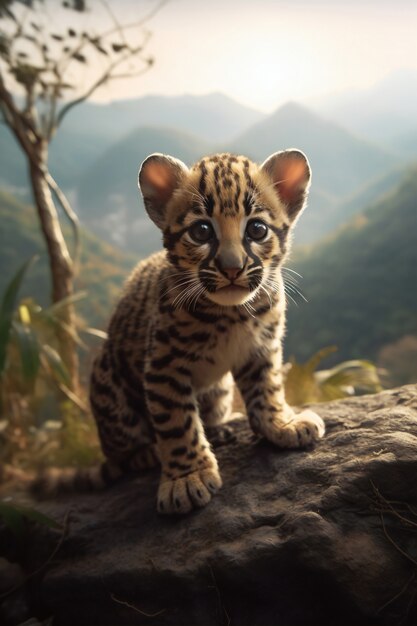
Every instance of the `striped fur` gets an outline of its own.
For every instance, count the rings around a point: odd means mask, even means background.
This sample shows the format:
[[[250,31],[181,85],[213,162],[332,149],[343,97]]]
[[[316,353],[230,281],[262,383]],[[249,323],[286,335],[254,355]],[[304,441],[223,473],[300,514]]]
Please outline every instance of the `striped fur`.
[[[147,211],[162,231],[165,250],[139,263],[126,283],[124,293],[110,321],[108,337],[95,361],[91,377],[90,398],[106,463],[83,474],[71,472],[61,479],[58,475],[40,480],[44,492],[55,492],[61,484],[100,487],[130,468],[139,468],[145,452],[149,450],[148,464],[161,463],[161,475],[157,506],[160,513],[184,513],[207,504],[222,483],[216,458],[207,440],[204,425],[214,426],[230,417],[234,380],[240,389],[253,430],[281,447],[297,447],[309,445],[324,434],[324,423],[312,410],[296,414],[285,402],[282,374],[282,341],[285,319],[285,299],[281,268],[289,247],[291,229],[304,206],[310,180],[310,168],[303,153],[293,150],[272,155],[261,167],[242,156],[219,154],[204,158],[190,169],[174,158],[158,154],[152,155],[141,165],[139,182]]]

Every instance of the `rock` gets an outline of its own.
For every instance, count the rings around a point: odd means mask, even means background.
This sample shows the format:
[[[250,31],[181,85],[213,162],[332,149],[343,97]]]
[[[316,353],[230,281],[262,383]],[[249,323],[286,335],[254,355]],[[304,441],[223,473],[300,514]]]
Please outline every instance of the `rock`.
[[[315,410],[326,420],[327,436],[313,449],[301,451],[281,451],[253,437],[246,420],[235,420],[229,424],[234,436],[216,450],[225,485],[206,508],[180,518],[160,517],[155,510],[158,471],[127,479],[102,493],[67,496],[59,501],[35,504],[38,509],[62,521],[68,513],[67,535],[54,558],[46,566],[28,591],[34,616],[55,616],[54,626],[81,625],[202,625],[261,626],[381,624],[416,624],[417,613],[417,385],[315,406]],[[35,569],[48,559],[63,532],[34,526],[25,559]],[[5,546],[3,533],[0,544]]]
[[[25,575],[21,567],[16,563],[10,563],[7,559],[0,557],[0,623],[3,623],[3,617],[7,616],[8,620],[14,623],[20,623],[27,618],[28,611],[27,598],[23,591],[25,579]],[[13,594],[8,593],[11,589],[15,590]]]

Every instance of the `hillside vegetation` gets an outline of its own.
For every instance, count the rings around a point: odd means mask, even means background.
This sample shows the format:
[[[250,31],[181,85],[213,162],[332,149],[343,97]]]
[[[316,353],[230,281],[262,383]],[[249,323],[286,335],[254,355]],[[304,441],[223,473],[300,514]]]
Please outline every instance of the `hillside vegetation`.
[[[362,212],[358,214],[336,234],[310,251],[294,257],[291,266],[303,276],[301,287],[309,303],[300,302],[298,307],[290,306],[288,318],[287,355],[294,354],[303,360],[323,346],[334,344],[339,347],[337,359],[360,358],[375,359],[381,347],[393,342],[406,335],[415,335],[417,331],[417,248],[416,243],[417,221],[417,168],[410,169],[400,185]]]
[[[22,287],[21,296],[35,298],[42,306],[50,303],[50,285],[46,254],[43,240],[40,233],[35,210],[12,197],[9,193],[0,190],[0,211],[2,222],[0,233],[0,291],[2,293],[6,285],[23,261],[35,254],[41,255],[38,262],[32,267]],[[87,232],[82,230],[82,241],[81,271],[76,281],[76,290],[87,290],[88,296],[77,305],[77,310],[89,324],[104,327],[112,306],[129,271],[135,263],[135,257],[126,255]],[[71,231],[66,228],[67,240],[71,242]]]

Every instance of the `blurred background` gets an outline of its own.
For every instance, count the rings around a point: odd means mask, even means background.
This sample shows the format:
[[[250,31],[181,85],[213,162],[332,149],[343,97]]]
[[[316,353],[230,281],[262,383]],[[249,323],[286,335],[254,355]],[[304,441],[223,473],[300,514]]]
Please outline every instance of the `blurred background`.
[[[26,1],[0,0],[0,100],[3,123],[0,127],[0,295],[0,371],[2,391],[1,433],[5,460],[26,463],[29,448],[57,460],[57,434],[65,424],[69,452],[58,460],[71,461],[81,454],[80,439],[94,437],[86,417],[80,430],[71,416],[88,413],[86,394],[89,366],[127,273],[138,260],[161,248],[160,233],[146,215],[136,188],[139,163],[151,152],[166,152],[190,164],[205,154],[221,151],[240,152],[259,162],[277,150],[294,147],[304,150],[311,163],[313,179],[308,207],[296,227],[291,258],[287,264],[288,328],[285,346],[286,360],[293,363],[287,384],[293,402],[328,399],[417,381],[417,4],[410,0],[291,0],[228,0],[199,3],[188,0]],[[66,291],[58,295],[53,276],[61,266],[67,269]],[[61,225],[42,222],[56,216]]]

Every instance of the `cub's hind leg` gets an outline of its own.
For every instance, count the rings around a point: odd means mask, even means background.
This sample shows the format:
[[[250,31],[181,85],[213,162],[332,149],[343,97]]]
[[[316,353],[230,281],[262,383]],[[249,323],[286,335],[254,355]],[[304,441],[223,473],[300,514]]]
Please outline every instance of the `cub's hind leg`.
[[[157,466],[158,460],[153,432],[148,420],[146,407],[143,397],[143,390],[138,380],[138,387],[134,392],[129,389],[112,370],[110,366],[109,354],[105,350],[96,361],[93,368],[90,385],[90,402],[93,414],[96,421],[102,449],[104,454],[113,465],[118,464],[123,471],[145,469]]]
[[[104,462],[89,468],[80,468],[50,469],[43,472],[35,479],[31,487],[32,491],[40,497],[49,497],[71,491],[88,491],[102,489],[116,480],[124,474],[133,471],[140,471],[157,466],[159,462],[153,432],[147,420],[146,409],[142,399],[140,385],[134,395],[129,391],[111,370],[109,356],[105,345],[102,352],[94,363],[90,385],[90,403],[93,415],[96,421],[102,450],[106,458]]]

